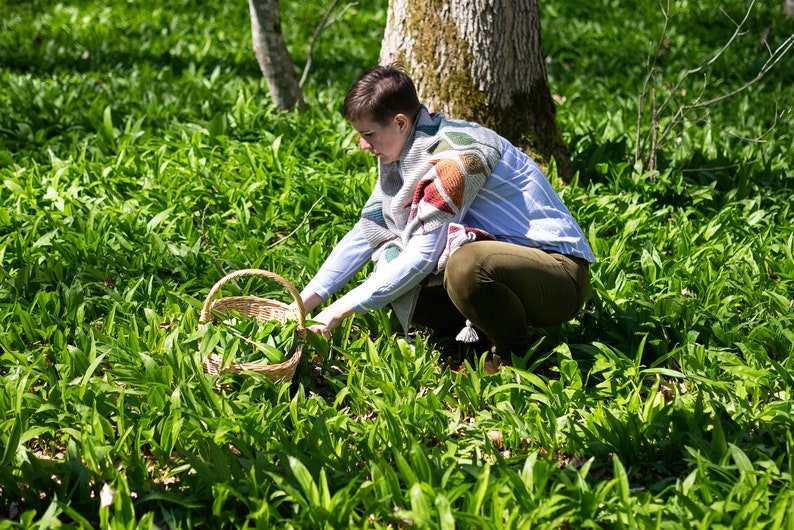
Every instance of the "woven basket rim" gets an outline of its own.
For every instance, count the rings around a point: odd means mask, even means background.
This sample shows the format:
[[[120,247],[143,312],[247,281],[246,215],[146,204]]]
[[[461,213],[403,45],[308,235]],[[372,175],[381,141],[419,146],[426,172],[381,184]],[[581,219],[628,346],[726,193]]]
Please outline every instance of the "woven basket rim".
[[[253,372],[261,374],[273,381],[281,380],[290,381],[301,358],[306,337],[305,310],[300,293],[291,283],[279,275],[262,269],[242,269],[229,274],[218,280],[207,295],[199,317],[199,329],[204,329],[204,324],[215,321],[215,306],[232,303],[251,306],[257,304],[261,305],[265,304],[275,309],[275,317],[267,320],[275,320],[286,321],[290,306],[283,301],[271,298],[264,298],[252,295],[239,295],[216,298],[222,287],[233,280],[245,276],[259,276],[275,281],[283,286],[292,296],[296,302],[298,325],[296,331],[300,340],[295,350],[287,360],[281,363],[271,364],[245,363],[232,363],[221,371],[222,356],[212,351],[203,362],[205,371],[212,375],[219,375],[227,373],[234,373],[243,375],[247,372]],[[258,320],[263,321],[258,314],[253,314]]]

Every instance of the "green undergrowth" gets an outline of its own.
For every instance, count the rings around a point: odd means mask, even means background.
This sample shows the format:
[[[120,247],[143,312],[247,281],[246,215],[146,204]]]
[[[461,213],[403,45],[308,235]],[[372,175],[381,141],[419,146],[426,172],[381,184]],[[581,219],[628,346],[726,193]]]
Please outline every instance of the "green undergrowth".
[[[318,42],[307,86],[308,110],[288,114],[274,111],[250,49],[247,6],[196,0],[161,8],[138,2],[107,4],[86,1],[5,3],[0,6],[0,459],[0,528],[352,528],[780,528],[794,520],[793,456],[794,242],[791,166],[791,58],[755,89],[723,103],[706,122],[684,124],[652,172],[634,158],[638,97],[650,45],[662,24],[657,4],[636,8],[605,1],[594,12],[574,3],[541,7],[550,80],[579,182],[565,188],[552,178],[598,255],[591,299],[574,320],[556,328],[536,330],[532,350],[493,373],[481,352],[442,348],[422,331],[408,344],[389,312],[354,316],[326,340],[310,334],[292,383],[274,382],[259,374],[212,376],[204,371],[199,316],[211,287],[226,273],[245,268],[269,269],[301,288],[356,219],[377,174],[374,160],[361,150],[339,111],[346,88],[359,72],[376,61],[386,2],[353,6]],[[664,64],[673,77],[724,44],[734,30],[714,4],[682,2]],[[282,2],[285,35],[297,66],[305,64],[309,40],[325,9]],[[720,65],[713,77],[715,90],[750,75],[764,49],[744,39],[735,45],[735,66]],[[759,6],[746,34],[755,38],[769,25],[771,46],[794,30],[772,6]],[[223,292],[265,295],[291,302],[287,290],[261,278],[241,278]],[[742,4],[734,1],[725,12],[740,19]]]

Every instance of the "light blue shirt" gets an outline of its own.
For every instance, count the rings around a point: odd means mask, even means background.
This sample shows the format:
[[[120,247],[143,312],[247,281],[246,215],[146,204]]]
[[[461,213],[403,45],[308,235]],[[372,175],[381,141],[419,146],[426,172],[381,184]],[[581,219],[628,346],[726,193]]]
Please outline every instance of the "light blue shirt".
[[[486,181],[467,211],[462,212],[463,222],[457,216],[449,221],[486,231],[499,241],[556,252],[585,259],[589,262],[597,261],[583,232],[547,178],[532,159],[503,139],[502,158]],[[362,283],[343,296],[344,303],[359,313],[381,308],[412,289],[433,272],[446,245],[448,224],[432,232],[417,234],[411,237],[398,257],[387,263],[383,263]],[[376,250],[369,245],[358,222],[335,248],[306,288],[326,300],[343,286],[366,265]]]

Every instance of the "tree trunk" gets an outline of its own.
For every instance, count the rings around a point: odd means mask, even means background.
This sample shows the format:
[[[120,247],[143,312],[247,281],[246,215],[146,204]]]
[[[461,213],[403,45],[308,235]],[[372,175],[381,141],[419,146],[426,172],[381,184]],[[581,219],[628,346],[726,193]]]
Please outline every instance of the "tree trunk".
[[[404,64],[416,83],[421,101],[432,111],[437,111],[450,117],[474,121],[495,130],[529,154],[545,168],[553,157],[556,162],[558,176],[566,183],[570,182],[572,174],[568,151],[556,122],[556,108],[547,82],[538,1],[534,0],[390,0],[385,33],[380,56],[381,65],[397,61]]]
[[[304,109],[305,104],[293,64],[286,47],[281,30],[278,0],[249,0],[253,42],[253,49],[263,75],[266,80],[271,96],[277,108],[284,110],[291,110],[297,106]]]

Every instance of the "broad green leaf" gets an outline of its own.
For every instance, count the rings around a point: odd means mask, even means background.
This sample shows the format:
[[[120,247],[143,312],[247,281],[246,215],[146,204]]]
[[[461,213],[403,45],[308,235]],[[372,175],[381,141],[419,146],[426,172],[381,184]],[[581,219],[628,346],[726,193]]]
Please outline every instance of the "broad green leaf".
[[[310,473],[303,463],[300,462],[297,458],[290,456],[289,461],[290,468],[293,474],[300,485],[306,498],[312,505],[319,506],[321,503],[320,493],[318,488]]]
[[[175,208],[175,206],[172,206],[162,211],[149,220],[146,226],[147,232],[151,232],[155,229],[165,220],[171,215]]]

